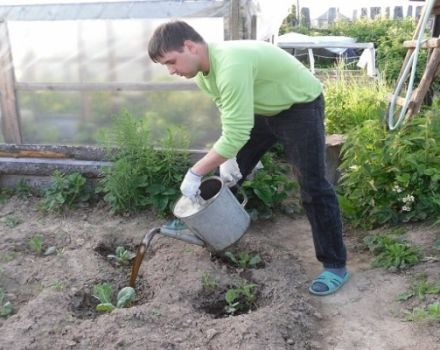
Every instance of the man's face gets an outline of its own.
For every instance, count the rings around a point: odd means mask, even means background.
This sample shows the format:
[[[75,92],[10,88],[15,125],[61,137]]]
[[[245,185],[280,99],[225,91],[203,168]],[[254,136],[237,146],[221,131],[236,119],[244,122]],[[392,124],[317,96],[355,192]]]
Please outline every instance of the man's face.
[[[189,44],[185,42],[182,52],[176,51],[171,51],[167,52],[158,60],[161,64],[166,66],[170,74],[174,76],[174,74],[188,78],[188,79],[194,77],[200,70],[200,60],[191,42]]]

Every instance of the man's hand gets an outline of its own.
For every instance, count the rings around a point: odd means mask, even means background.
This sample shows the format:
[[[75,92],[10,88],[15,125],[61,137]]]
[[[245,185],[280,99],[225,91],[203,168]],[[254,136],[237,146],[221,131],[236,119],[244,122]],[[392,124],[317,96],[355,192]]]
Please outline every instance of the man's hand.
[[[223,181],[230,187],[236,185],[237,183],[242,177],[238,164],[235,157],[230,159],[229,159],[220,165],[220,176]]]
[[[186,174],[181,184],[180,189],[183,195],[191,199],[195,199],[199,192],[199,188],[201,183],[202,176],[195,173],[190,169],[189,169]]]

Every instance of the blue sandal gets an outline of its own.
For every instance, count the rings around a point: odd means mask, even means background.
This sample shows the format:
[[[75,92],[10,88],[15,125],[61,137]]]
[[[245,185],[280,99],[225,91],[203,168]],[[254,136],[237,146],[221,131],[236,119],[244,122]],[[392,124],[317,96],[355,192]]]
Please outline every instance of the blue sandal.
[[[342,287],[348,280],[350,276],[347,271],[343,277],[341,277],[329,271],[323,271],[320,275],[313,280],[309,288],[309,293],[316,295],[328,295],[334,293]],[[328,290],[324,291],[317,291],[312,288],[315,283],[321,283],[327,286]]]

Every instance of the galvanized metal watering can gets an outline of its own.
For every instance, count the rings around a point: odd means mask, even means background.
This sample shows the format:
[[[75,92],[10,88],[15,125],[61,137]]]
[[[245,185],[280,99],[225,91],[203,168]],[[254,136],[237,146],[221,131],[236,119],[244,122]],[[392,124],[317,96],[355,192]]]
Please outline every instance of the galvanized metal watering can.
[[[148,246],[154,234],[161,234],[165,236],[184,241],[188,243],[204,246],[210,250],[216,252],[222,251],[238,241],[246,231],[250,223],[250,217],[244,208],[247,202],[247,198],[243,192],[244,201],[240,204],[228,187],[219,176],[211,176],[202,181],[200,188],[200,195],[203,203],[195,210],[188,211],[182,210],[187,203],[188,199],[182,196],[176,203],[173,210],[174,215],[188,226],[189,230],[178,230],[172,231],[161,228],[156,228],[147,233],[142,243]]]

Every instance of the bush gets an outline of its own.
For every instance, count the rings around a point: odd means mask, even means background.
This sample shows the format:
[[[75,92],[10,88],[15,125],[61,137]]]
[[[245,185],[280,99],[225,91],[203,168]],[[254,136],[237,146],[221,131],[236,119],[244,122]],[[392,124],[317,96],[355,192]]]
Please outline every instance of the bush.
[[[187,152],[177,151],[178,147],[185,148],[189,143],[185,133],[181,130],[173,131],[169,129],[166,137],[159,141],[160,149],[156,149],[154,145],[150,142],[148,125],[141,120],[137,120],[126,111],[114,120],[114,124],[112,128],[104,131],[102,141],[108,148],[114,166],[104,169],[103,173],[104,177],[99,183],[98,192],[104,193],[104,200],[110,204],[114,213],[133,213],[152,206],[160,214],[166,214],[170,212],[170,205],[177,199],[180,194],[178,187],[189,165],[189,156]]]
[[[331,134],[335,133],[344,134],[353,129],[367,120],[376,120],[380,116],[384,115],[387,106],[386,97],[388,90],[383,79],[373,80],[366,78],[361,79],[344,74],[340,69],[337,79],[326,79],[324,94],[325,94],[326,106],[325,112],[326,116],[326,132]]]
[[[437,218],[440,213],[440,145],[437,140],[440,130],[440,109],[435,108],[413,119],[400,129],[394,132],[387,131],[384,123],[376,120],[367,121],[361,126],[348,133],[347,140],[342,149],[343,160],[340,168],[343,174],[338,189],[340,196],[341,208],[345,217],[355,226],[370,228],[388,223],[393,224],[423,220],[430,218]]]

